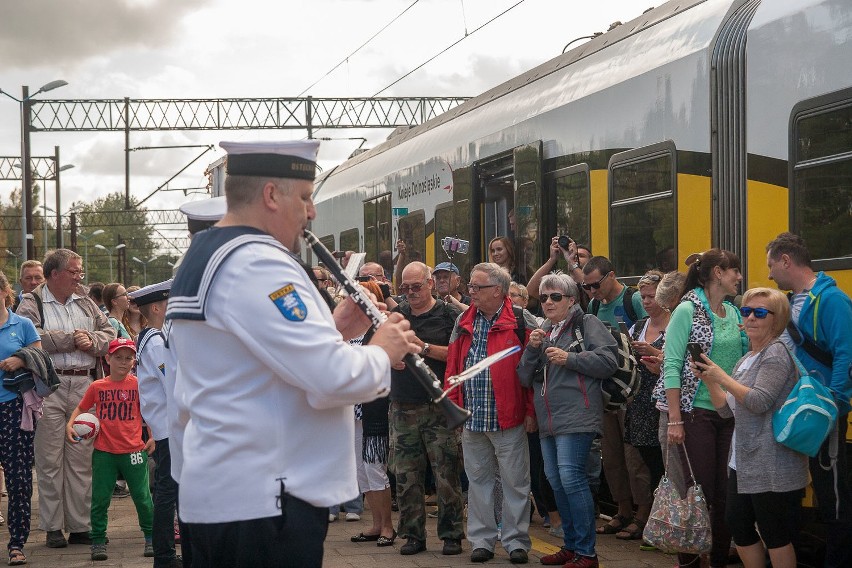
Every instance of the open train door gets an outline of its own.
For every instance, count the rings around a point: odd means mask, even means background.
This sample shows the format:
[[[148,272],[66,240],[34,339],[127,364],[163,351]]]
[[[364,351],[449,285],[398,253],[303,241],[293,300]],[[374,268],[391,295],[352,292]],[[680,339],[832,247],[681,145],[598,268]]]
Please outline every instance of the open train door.
[[[434,239],[438,242],[445,237],[454,237],[466,241],[471,241],[471,226],[473,222],[471,215],[471,202],[473,183],[473,167],[465,167],[456,169],[452,172],[453,184],[453,234],[436,234]],[[473,259],[474,252],[472,245],[468,254],[455,253],[451,260],[460,270],[462,281],[467,283]],[[436,254],[436,263],[448,260],[442,252],[443,257]]]
[[[513,153],[515,186],[514,209],[509,216],[510,229],[514,232],[516,256],[516,269],[521,280],[526,283],[542,263],[544,254],[548,254],[550,239],[543,232],[543,222],[541,202],[542,196],[542,165],[541,160],[542,144],[541,141],[515,148]]]

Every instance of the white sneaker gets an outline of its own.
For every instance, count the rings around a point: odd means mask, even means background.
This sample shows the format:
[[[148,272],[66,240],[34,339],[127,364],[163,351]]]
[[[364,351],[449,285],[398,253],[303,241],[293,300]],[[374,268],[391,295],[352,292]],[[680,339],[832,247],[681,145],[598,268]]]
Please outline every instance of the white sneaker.
[[[362,520],[361,519],[360,515],[356,513],[352,512],[348,512],[345,516],[345,520],[349,522],[358,521]]]
[[[330,523],[333,522],[337,521],[338,518],[337,515],[335,515],[330,513],[329,512],[328,519]]]

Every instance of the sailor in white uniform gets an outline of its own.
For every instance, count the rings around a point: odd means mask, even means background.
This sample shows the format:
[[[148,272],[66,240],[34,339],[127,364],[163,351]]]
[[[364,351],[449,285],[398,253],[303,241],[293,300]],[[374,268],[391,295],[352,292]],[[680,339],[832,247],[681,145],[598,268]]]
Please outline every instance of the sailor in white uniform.
[[[318,142],[220,143],[228,153],[226,188],[228,212],[216,226],[195,236],[173,283],[167,311],[166,341],[176,360],[172,439],[180,439],[180,448],[173,448],[173,475],[180,485],[180,516],[190,527],[194,566],[320,566],[327,527],[327,507],[357,496],[351,406],[389,393],[391,365],[419,349],[406,321],[394,314],[377,331],[368,346],[356,347],[346,342],[367,330],[368,320],[349,299],[332,311],[311,280],[312,273],[295,257],[304,228],[315,215],[312,197]]]

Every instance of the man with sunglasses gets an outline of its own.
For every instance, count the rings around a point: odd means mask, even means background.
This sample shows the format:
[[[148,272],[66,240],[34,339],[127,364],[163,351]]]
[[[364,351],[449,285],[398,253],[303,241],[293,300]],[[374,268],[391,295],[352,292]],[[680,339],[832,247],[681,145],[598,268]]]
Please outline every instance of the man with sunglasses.
[[[498,535],[494,511],[493,491],[498,470],[503,490],[502,522],[500,540],[512,563],[527,564],[531,541],[528,533],[530,518],[530,477],[527,433],[537,430],[531,390],[522,387],[516,370],[521,356],[520,352],[500,361],[467,381],[447,396],[457,404],[472,411],[472,416],[463,427],[462,438],[465,470],[469,479],[467,537],[473,547],[471,562],[484,562],[493,558]],[[527,310],[523,311],[525,330],[523,334],[518,333],[518,322],[509,296],[510,274],[495,263],[482,263],[473,267],[468,288],[473,303],[456,322],[449,346],[446,377],[457,375],[486,357],[511,346],[525,346],[533,329],[537,328],[537,321]]]
[[[93,379],[102,377],[100,357],[106,354],[110,341],[116,338],[116,332],[105,315],[86,293],[81,284],[84,277],[81,257],[69,249],[57,249],[46,256],[43,266],[46,281],[24,296],[17,313],[32,320],[41,338],[43,349],[49,353],[61,383],[59,389],[44,400],[43,415],[39,420],[34,442],[35,462],[39,488],[39,506],[40,528],[47,532],[46,545],[52,548],[62,548],[70,544],[90,544],[91,457],[92,444],[65,444],[65,427],[67,419],[79,403]],[[62,530],[70,531],[67,541]]]
[[[607,524],[597,529],[598,534],[618,534],[627,529],[641,529],[638,524],[632,523],[634,503],[641,508],[650,508],[653,498],[649,471],[636,447],[624,443],[624,421],[625,409],[614,412],[605,412],[603,420],[603,436],[601,442],[601,451],[604,471],[613,499],[618,504],[618,514]],[[613,329],[619,329],[619,322],[625,323],[629,329],[638,319],[648,316],[635,289],[622,284],[618,281],[611,261],[604,256],[594,256],[584,265],[582,288],[590,298],[589,312]]]
[[[837,428],[840,448],[835,461],[831,456],[831,437],[823,444],[818,455],[810,460],[810,470],[822,520],[828,524],[825,567],[849,566],[852,562],[852,494],[848,477],[848,456],[844,450],[852,392],[852,301],[837,285],[835,280],[823,272],[815,273],[812,267],[810,254],[803,239],[797,235],[785,231],[766,246],[769,278],[775,281],[781,290],[791,290],[791,323],[785,333],[781,336],[808,370],[817,370],[812,375],[821,379],[834,395],[838,410]]]
[[[462,553],[461,542],[463,535],[463,502],[460,481],[460,461],[458,433],[448,427],[445,416],[403,363],[394,367],[391,374],[390,419],[391,452],[389,467],[396,477],[396,492],[400,515],[399,536],[408,540],[400,549],[401,555],[412,555],[426,550],[425,501],[423,480],[425,476],[427,463],[431,465],[436,484],[438,507],[438,537],[444,541],[443,555],[456,555]],[[395,310],[409,321],[426,363],[437,377],[444,378],[449,340],[455,322],[462,311],[432,296],[434,285],[430,268],[421,262],[411,262],[403,269],[399,291],[406,296]]]

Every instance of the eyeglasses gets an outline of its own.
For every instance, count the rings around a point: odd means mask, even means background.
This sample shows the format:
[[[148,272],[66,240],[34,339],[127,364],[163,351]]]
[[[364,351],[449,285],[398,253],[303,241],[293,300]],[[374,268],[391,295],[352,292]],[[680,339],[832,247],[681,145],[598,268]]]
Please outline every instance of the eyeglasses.
[[[72,275],[74,277],[84,278],[85,274],[83,270],[75,270],[65,269],[65,271]]]
[[[510,297],[517,298],[522,298],[527,299],[527,297],[519,293],[510,291],[509,294]]]
[[[398,287],[400,293],[405,294],[409,293],[409,291],[415,293],[419,293],[425,284],[423,283],[417,283],[415,284],[403,284]]]
[[[469,284],[467,286],[470,292],[477,293],[482,289],[491,288],[498,286],[496,285],[491,284],[487,285],[479,285],[471,283],[467,283]]]
[[[551,293],[549,294],[540,294],[540,301],[543,303],[549,299],[556,303],[564,300],[562,299],[568,297],[561,293]]]
[[[740,307],[740,312],[743,318],[747,318],[752,314],[758,319],[762,319],[766,318],[768,314],[774,314],[774,312],[765,308]]]
[[[602,283],[612,272],[612,270],[604,275],[596,282],[589,284],[585,284],[585,283],[581,285],[584,290],[598,289],[601,287]]]

